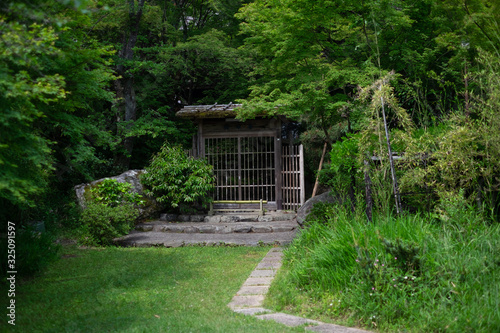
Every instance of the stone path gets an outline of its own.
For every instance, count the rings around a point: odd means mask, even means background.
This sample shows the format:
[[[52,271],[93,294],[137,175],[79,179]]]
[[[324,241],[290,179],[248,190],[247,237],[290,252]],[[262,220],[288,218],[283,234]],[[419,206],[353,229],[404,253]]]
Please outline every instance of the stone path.
[[[307,325],[306,330],[314,332],[337,333],[370,333],[368,331],[331,324],[324,323],[317,321],[282,313],[276,313],[262,307],[265,296],[278,270],[281,266],[282,248],[272,248],[252,273],[228,305],[233,311],[247,315],[251,315],[263,320],[273,320],[288,326],[293,327],[301,325]]]

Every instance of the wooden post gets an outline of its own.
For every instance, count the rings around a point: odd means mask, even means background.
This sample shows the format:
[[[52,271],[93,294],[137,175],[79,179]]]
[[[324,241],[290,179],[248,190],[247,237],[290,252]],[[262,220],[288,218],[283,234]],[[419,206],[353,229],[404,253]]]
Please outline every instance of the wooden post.
[[[300,176],[300,205],[302,206],[305,202],[305,183],[304,164],[304,155],[303,146],[302,143],[299,147],[299,156],[300,162],[299,160]]]
[[[242,164],[241,153],[242,153],[241,146],[241,141],[242,141],[240,137],[238,137],[237,140],[237,168],[238,166],[237,173],[238,196],[238,200],[243,200],[242,187],[242,169],[241,162]]]
[[[275,144],[274,148],[275,154],[275,162],[274,160],[275,168],[275,198],[277,207],[276,210],[282,210],[283,208],[282,202],[283,198],[282,193],[282,170],[283,166],[282,165],[282,154],[281,135],[280,131],[277,131],[275,139]]]
[[[322,168],[322,166],[325,154],[326,154],[327,142],[325,141],[323,150],[319,166],[315,184],[311,198],[312,197],[314,197],[317,191],[317,190],[319,183],[319,174]]]

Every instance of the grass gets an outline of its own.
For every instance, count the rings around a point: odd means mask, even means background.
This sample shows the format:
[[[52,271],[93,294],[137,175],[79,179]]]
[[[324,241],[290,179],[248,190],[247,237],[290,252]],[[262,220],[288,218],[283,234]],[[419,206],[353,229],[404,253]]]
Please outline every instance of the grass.
[[[194,332],[291,332],[304,330],[289,328],[271,321],[262,321],[250,316],[235,313],[226,306],[257,264],[270,248],[224,247],[144,248],[111,248],[81,249],[74,247],[63,247],[61,259],[49,266],[48,270],[31,280],[18,281],[16,296],[16,332]],[[1,321],[3,328],[7,327],[4,317]]]
[[[465,209],[448,221],[432,221],[416,214],[397,218],[391,216],[378,217],[371,225],[344,210],[331,207],[328,221],[315,221],[302,231],[284,253],[284,265],[272,285],[266,301],[266,307],[328,322],[389,332],[500,332],[500,224],[487,224],[474,213]]]

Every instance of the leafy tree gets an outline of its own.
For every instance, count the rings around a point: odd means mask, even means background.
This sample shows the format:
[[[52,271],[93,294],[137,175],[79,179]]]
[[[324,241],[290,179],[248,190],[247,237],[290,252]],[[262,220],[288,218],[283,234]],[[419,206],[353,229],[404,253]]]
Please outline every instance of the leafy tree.
[[[31,218],[26,209],[31,206],[40,211],[49,193],[68,189],[76,182],[95,177],[99,172],[99,167],[106,162],[106,156],[99,156],[96,148],[110,145],[109,137],[103,129],[102,115],[94,110],[109,101],[112,97],[106,89],[113,76],[109,67],[112,50],[101,46],[79,29],[79,25],[88,19],[83,9],[86,3],[62,3],[41,0],[37,1],[13,1],[3,2],[0,7],[0,26],[2,37],[0,41],[0,99],[4,105],[0,118],[0,197],[1,213],[5,215],[4,220],[17,221],[21,219]]]
[[[92,2],[92,23],[87,25],[90,35],[119,51],[116,60],[116,72],[119,77],[114,86],[117,98],[110,111],[115,117],[109,120],[113,127],[115,146],[116,163],[123,169],[128,167],[141,168],[153,152],[158,151],[167,135],[186,145],[193,130],[192,123],[175,119],[175,112],[184,104],[227,102],[246,96],[247,81],[242,73],[248,66],[249,62],[244,60],[244,53],[238,50],[238,22],[233,16],[242,1],[234,0],[217,1],[197,0],[172,1],[168,0],[133,1],[123,2],[114,0]],[[133,141],[140,145],[140,150],[133,150]],[[134,47],[126,44],[134,40]]]
[[[1,140],[0,159],[2,166],[0,192],[2,197],[16,204],[28,203],[32,196],[41,192],[53,171],[62,171],[59,167],[74,162],[81,162],[85,155],[88,160],[91,151],[89,141],[84,139],[86,130],[93,127],[87,122],[82,123],[78,113],[91,108],[93,101],[100,100],[109,96],[104,89],[111,76],[106,67],[109,63],[106,58],[111,53],[107,50],[100,48],[90,40],[82,47],[73,41],[77,38],[83,38],[82,34],[73,30],[71,24],[67,23],[70,18],[82,19],[81,12],[58,4],[51,4],[41,1],[37,4],[11,1],[2,5],[1,18],[2,39],[0,41],[1,56],[0,75],[1,98],[5,111],[1,115]],[[59,13],[59,17],[47,20],[49,13]],[[43,12],[38,9],[47,4]]]
[[[60,52],[53,44],[58,39],[54,29],[34,23],[28,27],[14,21],[7,21],[6,15],[1,15],[0,24],[2,37],[0,41],[0,100],[3,106],[3,110],[0,114],[0,194],[2,198],[10,200],[14,203],[26,203],[32,195],[40,193],[47,181],[48,173],[51,169],[53,160],[50,154],[50,140],[44,136],[32,126],[33,122],[40,120],[45,114],[38,109],[37,104],[50,104],[65,97],[66,92],[64,88],[65,82],[58,73],[42,75],[46,70],[46,66],[40,58],[46,56],[57,56]]]
[[[405,10],[396,9],[409,7],[403,2],[395,1],[348,3],[337,1],[303,1],[256,1],[244,7],[237,16],[243,20],[242,31],[249,35],[244,46],[256,53],[256,69],[252,72],[253,84],[249,98],[245,100],[241,117],[252,117],[266,110],[314,124],[323,130],[327,140],[331,142],[339,138],[328,136],[328,128],[339,123],[344,124],[344,133],[351,131],[352,120],[350,116],[358,85],[366,86],[375,78],[379,76],[384,44],[377,42],[376,38],[381,30],[401,29],[412,24]]]

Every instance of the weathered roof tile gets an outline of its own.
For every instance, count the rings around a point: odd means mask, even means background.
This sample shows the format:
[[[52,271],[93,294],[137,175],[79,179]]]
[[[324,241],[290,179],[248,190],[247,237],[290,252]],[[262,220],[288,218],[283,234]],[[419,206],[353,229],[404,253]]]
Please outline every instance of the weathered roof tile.
[[[229,103],[231,104],[198,105],[190,106],[186,106],[182,109],[176,113],[176,116],[186,118],[218,118],[235,117],[236,113],[235,109],[242,106],[239,104],[235,104]]]

